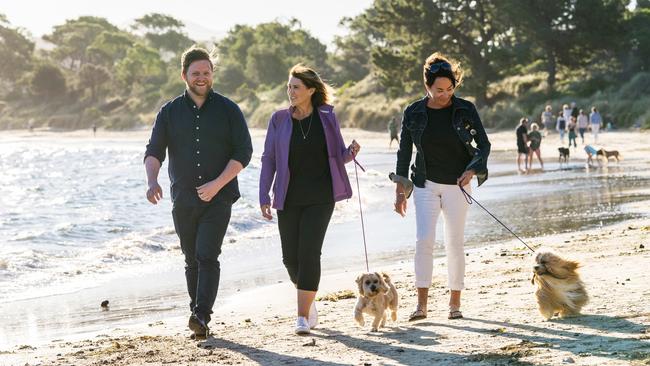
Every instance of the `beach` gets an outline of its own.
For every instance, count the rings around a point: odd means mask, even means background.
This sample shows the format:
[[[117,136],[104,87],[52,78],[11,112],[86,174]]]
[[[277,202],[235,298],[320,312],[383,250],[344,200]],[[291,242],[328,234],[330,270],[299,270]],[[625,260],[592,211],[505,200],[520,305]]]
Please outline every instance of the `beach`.
[[[375,332],[355,324],[352,315],[355,302],[355,279],[365,268],[359,230],[356,197],[341,204],[329,230],[324,249],[324,272],[319,291],[319,326],[308,336],[294,336],[295,291],[282,273],[281,262],[271,270],[241,270],[220,298],[211,323],[212,337],[204,341],[190,340],[181,278],[165,281],[161,273],[181,275],[179,270],[158,269],[136,278],[135,284],[152,280],[151,273],[160,277],[160,287],[138,298],[144,314],[122,323],[110,317],[111,312],[129,312],[117,306],[104,311],[94,302],[91,311],[103,315],[93,320],[92,327],[56,335],[32,337],[8,320],[20,322],[20,312],[3,316],[3,332],[17,331],[23,338],[5,334],[6,343],[0,349],[0,365],[202,365],[206,364],[279,365],[560,365],[649,365],[650,357],[650,275],[647,270],[650,259],[649,145],[647,132],[610,132],[599,135],[600,146],[621,151],[624,160],[587,168],[582,148],[572,149],[569,166],[560,167],[557,160],[557,135],[551,134],[542,144],[545,171],[536,168],[528,175],[516,174],[514,130],[489,134],[493,146],[491,176],[484,187],[475,188],[475,197],[492,209],[532,247],[546,246],[582,263],[581,272],[591,299],[579,318],[545,321],[538,315],[532,283],[532,253],[478,207],[471,207],[470,220],[482,229],[468,235],[466,282],[462,307],[464,319],[447,320],[446,262],[443,255],[434,260],[434,282],[430,294],[428,318],[414,322],[406,321],[416,302],[412,258],[414,226],[412,201],[406,220],[391,212],[391,185],[386,178],[395,149],[387,153],[388,134],[346,129],[345,139],[355,138],[363,145],[360,160],[368,169],[361,177],[362,203],[367,212],[366,223],[371,271],[384,271],[392,277],[399,294],[398,320]],[[272,232],[273,225],[238,228],[243,242],[257,243]],[[113,134],[106,139],[146,141],[147,132]],[[106,287],[100,295],[113,299],[122,291],[118,286]],[[261,144],[264,132],[256,129],[252,134],[257,148]],[[54,318],[58,312],[55,301],[44,311]],[[146,307],[161,300],[172,310],[164,312],[161,307]],[[17,309],[25,303],[7,301],[4,309]],[[64,296],[68,299],[92,290],[76,290]],[[571,187],[566,196],[555,192],[558,186]],[[277,248],[276,239],[263,240],[270,249]],[[59,138],[84,138],[79,131]],[[351,182],[355,185],[354,167],[348,166]],[[8,135],[4,139],[22,139],[22,135]],[[244,203],[255,205],[256,196]],[[50,134],[43,132],[40,138],[49,139]],[[249,238],[244,236],[251,230],[256,233]],[[526,184],[530,189],[515,191]],[[170,213],[156,211],[160,217]],[[598,183],[598,189],[587,190]]]

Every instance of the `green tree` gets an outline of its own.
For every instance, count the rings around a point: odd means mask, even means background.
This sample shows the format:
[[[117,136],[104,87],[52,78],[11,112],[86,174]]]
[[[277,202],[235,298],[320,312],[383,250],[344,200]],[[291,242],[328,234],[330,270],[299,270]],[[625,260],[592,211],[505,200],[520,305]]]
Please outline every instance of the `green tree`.
[[[630,69],[639,69],[645,71],[650,70],[650,1],[648,1],[648,7],[643,7],[637,6],[637,9],[631,14],[625,24],[629,38],[627,43],[630,57]]]
[[[370,71],[371,62],[370,58],[371,42],[367,34],[360,30],[353,27],[353,22],[351,18],[344,18],[339,24],[346,27],[351,31],[345,36],[336,36],[334,40],[335,49],[330,58],[330,63],[333,69],[333,79],[337,84],[342,85],[349,81],[355,82],[364,78]]]
[[[637,0],[636,2],[637,4],[636,9],[650,9],[650,0]]]
[[[165,68],[163,63],[157,50],[138,43],[127,51],[126,57],[119,61],[116,66],[116,74],[117,78],[125,87],[130,88],[135,85],[142,85],[146,83],[157,85],[161,85],[166,81]]]
[[[15,81],[24,73],[29,70],[33,55],[34,49],[34,43],[27,37],[22,29],[12,27],[4,14],[0,14],[0,61],[0,80]]]
[[[535,0],[497,0],[499,8],[508,19],[519,39],[529,42],[537,56],[543,60],[546,66],[548,91],[552,92],[555,86],[557,71],[559,65],[575,68],[585,66],[597,53],[614,49],[621,43],[623,32],[622,23],[626,0],[549,0],[542,2]]]
[[[508,36],[508,31],[493,0],[458,1],[454,0],[426,1],[412,0],[375,0],[372,7],[353,19],[353,26],[368,34],[372,43],[371,52],[371,59],[381,83],[394,95],[407,93],[412,94],[422,89],[422,63],[427,56],[434,51],[441,51],[446,54],[460,59],[471,76],[466,83],[466,88],[476,96],[477,105],[487,104],[487,91],[489,82],[499,79],[506,67],[495,63],[503,57],[495,57],[501,44]]]
[[[286,77],[287,72],[290,66],[287,62],[287,59],[283,57],[284,53],[280,45],[259,44],[259,43],[252,46],[248,51],[248,55],[246,65],[246,74],[251,82],[256,85],[262,85],[273,86],[282,83]]]
[[[286,24],[274,22],[260,24],[255,27],[237,25],[229,31],[228,35],[217,44],[219,59],[216,72],[217,87],[227,93],[234,93],[241,85],[245,84],[255,89],[259,87],[268,88],[274,87],[285,82],[289,68],[295,64],[300,62],[313,67],[325,77],[330,74],[331,70],[327,62],[328,58],[326,46],[303,29],[297,20],[293,19]]]
[[[113,25],[103,18],[91,16],[83,16],[73,20],[67,20],[64,24],[55,26],[52,34],[43,36],[44,39],[52,43],[56,46],[52,52],[52,56],[63,65],[72,70],[78,70],[88,59],[87,49],[93,44],[98,36],[104,32],[119,32],[118,28]]]
[[[245,70],[249,47],[255,43],[255,28],[245,25],[235,25],[221,41],[216,45],[219,57],[217,65],[215,65],[215,76],[216,88],[225,93],[233,93],[242,85],[246,83],[252,85],[253,82],[248,79]]]
[[[111,76],[109,71],[104,67],[88,63],[83,65],[79,71],[78,76],[81,89],[90,89],[91,95],[91,100],[95,102],[97,91],[99,90],[104,86],[111,80]]]
[[[54,97],[64,95],[67,90],[65,76],[62,71],[58,66],[49,63],[45,63],[37,66],[32,76],[30,83],[30,87],[33,94],[50,99]]]
[[[184,23],[168,15],[157,13],[151,13],[135,20],[132,29],[139,31],[144,32],[144,37],[150,46],[161,51],[167,51],[175,55],[179,54],[190,46],[195,43],[183,31]]]
[[[242,67],[238,64],[230,60],[226,62],[220,62],[216,65],[215,76],[215,88],[230,93],[235,92],[241,85],[247,85],[247,79]]]
[[[135,42],[135,37],[129,33],[121,31],[116,32],[106,31],[102,31],[93,41],[91,45],[87,48],[86,53],[90,62],[112,68],[118,60],[120,60],[125,57],[128,50],[132,47]]]

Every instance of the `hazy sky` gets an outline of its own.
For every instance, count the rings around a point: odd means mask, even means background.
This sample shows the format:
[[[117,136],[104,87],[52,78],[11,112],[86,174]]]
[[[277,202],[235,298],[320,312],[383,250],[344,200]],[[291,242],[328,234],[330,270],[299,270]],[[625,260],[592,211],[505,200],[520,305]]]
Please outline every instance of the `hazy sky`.
[[[212,36],[221,37],[235,24],[247,24],[252,25],[277,19],[282,21],[294,17],[300,20],[303,26],[324,43],[330,44],[334,35],[345,34],[345,29],[337,26],[342,17],[357,15],[372,4],[372,0],[340,0],[318,1],[302,0],[215,0],[211,1],[151,0],[47,0],[43,1],[29,0],[0,0],[0,13],[4,13],[12,25],[25,28],[31,32],[33,36],[38,37],[51,32],[54,26],[82,15],[89,15],[105,17],[112,23],[122,28],[131,24],[134,19],[153,12],[168,14],[183,21],[191,38],[207,39]]]

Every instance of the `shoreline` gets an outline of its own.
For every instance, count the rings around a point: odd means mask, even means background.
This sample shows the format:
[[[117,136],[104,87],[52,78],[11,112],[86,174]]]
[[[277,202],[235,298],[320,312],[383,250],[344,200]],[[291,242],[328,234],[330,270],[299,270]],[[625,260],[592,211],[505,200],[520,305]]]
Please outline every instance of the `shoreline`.
[[[241,364],[268,364],[305,363],[318,365],[341,364],[413,364],[448,363],[493,364],[501,362],[503,354],[502,350],[483,340],[471,337],[473,332],[492,338],[505,336],[500,329],[512,332],[513,326],[499,325],[498,331],[474,330],[446,319],[446,273],[443,260],[435,259],[433,298],[430,315],[436,322],[411,323],[404,320],[412,310],[415,298],[412,282],[412,260],[400,260],[398,264],[388,265],[398,252],[401,256],[412,248],[407,246],[396,252],[384,242],[398,235],[389,228],[399,224],[401,235],[416,228],[408,222],[387,220],[390,211],[383,213],[383,207],[375,222],[390,222],[389,227],[379,225],[369,238],[372,244],[371,264],[382,270],[388,270],[397,284],[401,303],[398,314],[398,324],[379,334],[370,334],[368,329],[361,329],[354,324],[351,315],[355,299],[343,299],[337,302],[319,302],[323,320],[322,328],[314,333],[317,345],[302,347],[303,343],[312,340],[293,336],[294,291],[284,275],[281,282],[257,288],[259,273],[245,287],[238,281],[233,294],[222,298],[223,302],[216,307],[213,328],[216,338],[204,344],[198,344],[187,340],[186,316],[168,316],[158,312],[161,303],[180,305],[185,311],[186,296],[183,285],[170,298],[169,281],[160,281],[150,297],[135,293],[133,297],[135,320],[126,324],[110,320],[120,318],[125,310],[116,306],[103,317],[95,317],[96,324],[104,324],[105,330],[76,333],[88,328],[87,313],[74,313],[79,322],[65,337],[50,338],[38,344],[27,338],[13,347],[0,347],[0,364],[23,365],[27,362],[59,365],[78,364],[162,364],[166,363],[201,364],[209,362]],[[526,257],[526,249],[516,239],[492,241],[488,238],[486,247],[468,248],[468,284],[463,307],[466,318],[489,320],[499,319],[504,324],[516,318],[527,325],[532,321],[538,332],[545,332],[550,324],[553,330],[571,328],[576,324],[538,323],[530,279],[520,275],[528,270],[529,263],[522,263],[514,267],[507,267],[499,259],[515,262]],[[584,238],[597,233],[613,247],[627,241],[626,237],[620,232],[611,237],[611,233],[619,227],[638,226],[635,222],[642,222],[644,228],[649,226],[650,203],[646,199],[649,189],[642,185],[635,186],[636,196],[635,201],[620,204],[628,211],[637,214],[644,219],[618,221],[614,224],[592,223],[589,227],[576,225],[568,231],[555,227],[561,233],[537,236],[525,236],[515,225],[515,231],[531,244],[548,243],[555,247],[574,236]],[[585,158],[580,147],[571,157],[571,169],[584,171],[585,177],[594,172],[614,179],[631,166],[635,166],[634,174],[645,180],[649,173],[643,171],[650,148],[645,142],[650,133],[613,132],[601,135],[601,141],[622,151],[625,159],[620,166],[613,162],[591,172],[584,168]],[[341,270],[330,271],[325,267],[319,297],[338,290],[355,290],[354,278],[365,268],[362,257],[355,258],[363,254],[358,228],[332,224],[332,231],[348,256],[339,263]],[[363,197],[376,205],[390,190],[383,180],[384,160],[395,151],[395,145],[388,155],[386,134],[346,128],[344,135],[348,141],[354,138],[365,143],[365,152],[370,154],[364,164],[370,162],[371,173],[364,179],[375,188],[372,195],[365,191]],[[514,132],[505,131],[491,134],[494,156],[491,172],[493,190],[518,184],[529,184],[532,180],[525,175],[512,174],[516,151],[513,142]],[[620,261],[604,262],[605,257],[591,259],[596,277],[619,276],[621,260],[633,258],[632,266],[636,271],[648,262],[648,252],[629,255],[607,248],[608,256]],[[558,134],[550,135],[542,146],[546,167],[542,178],[560,185],[559,178],[568,176],[558,166],[554,141]],[[96,139],[103,142],[124,141],[145,143],[149,135],[149,130],[99,134]],[[650,314],[646,301],[639,297],[641,317],[633,317],[635,325],[624,323],[601,331],[616,331],[620,327],[632,329],[638,337],[640,326],[650,332],[650,323],[646,314]],[[596,311],[598,322],[612,323],[611,318],[629,317],[630,313],[618,312],[611,308],[591,309],[591,304],[587,306],[590,316]],[[41,309],[51,316],[64,316],[67,304],[51,301]],[[84,131],[87,136],[67,135],[64,140],[71,143],[89,144],[94,140],[91,132]],[[607,362],[621,361],[624,353],[642,360],[643,352],[621,350],[621,355],[605,357]],[[578,364],[602,364],[601,359],[597,361],[584,355],[568,354]],[[515,364],[527,354],[536,354],[543,346],[532,346],[532,350],[527,349],[517,351]],[[638,276],[643,281],[638,293],[650,297],[649,277]],[[638,242],[648,247],[648,231],[632,231]],[[466,338],[477,347],[469,349],[459,344],[452,347],[450,342],[457,338]],[[58,131],[35,136],[35,141],[50,141],[54,137],[62,137]],[[10,134],[0,134],[0,141],[26,141],[32,135],[13,138]],[[501,299],[504,303],[495,303],[483,298],[476,304],[472,303],[477,296],[490,295]],[[252,128],[251,133],[258,144],[267,131]],[[527,316],[510,317],[506,314],[513,302],[516,309]],[[585,248],[571,247],[567,255],[572,256],[574,251],[586,258],[593,253],[584,253]],[[567,337],[559,337],[548,344],[563,343],[565,338],[575,341],[567,332]],[[533,180],[532,190],[544,189],[540,180]],[[513,290],[493,291],[494,286],[513,286]],[[477,355],[492,354],[499,354],[497,358],[477,359]],[[347,218],[356,205],[354,200],[344,212]],[[562,364],[563,359],[554,358],[544,364]],[[411,349],[419,356],[410,359],[404,354]],[[533,225],[544,225],[540,218],[531,217]],[[477,220],[494,220],[481,212]],[[93,300],[90,311],[98,312],[98,305]],[[485,266],[495,265],[495,272],[486,272]],[[201,357],[214,355],[219,350],[221,359]],[[506,206],[514,206],[516,199],[512,197],[515,201],[503,201]],[[106,293],[112,301],[115,294],[108,288]],[[25,324],[33,326],[34,318],[25,319]],[[177,281],[184,282],[179,268]],[[617,308],[622,310],[631,309],[627,304]],[[532,338],[524,338],[525,342],[538,342]],[[564,217],[561,212],[546,214]],[[582,243],[592,247],[592,239]],[[142,284],[150,279],[134,279]],[[75,294],[70,294],[68,301],[74,301]],[[620,194],[615,189],[606,194]],[[445,252],[437,247],[437,255]],[[577,327],[575,333],[580,333],[583,328]],[[512,276],[522,277],[514,282]],[[413,219],[412,205],[409,220]],[[510,292],[517,296],[510,300]],[[583,179],[575,174],[573,179]],[[373,253],[379,259],[372,260]],[[200,353],[208,349],[214,352]],[[587,317],[590,322],[597,318]],[[380,169],[378,157],[382,159]],[[32,333],[26,332],[25,336],[29,337]],[[627,282],[623,277],[619,282]],[[649,339],[636,337],[642,341]]]
[[[322,323],[308,336],[293,335],[294,290],[287,282],[262,287],[234,295],[214,312],[212,328],[213,338],[198,342],[189,339],[184,316],[158,320],[81,336],[74,340],[62,339],[38,346],[25,343],[8,350],[0,350],[0,358],[11,364],[91,365],[100,364],[128,365],[177,363],[199,365],[208,363],[231,364],[278,364],[295,363],[313,365],[363,364],[512,364],[552,364],[573,363],[581,365],[647,364],[650,360],[650,302],[642,300],[650,295],[650,274],[645,270],[650,256],[650,218],[598,228],[532,238],[527,241],[536,247],[543,245],[582,262],[582,275],[592,299],[583,310],[584,316],[563,320],[544,321],[537,311],[530,278],[532,258],[529,251],[515,239],[496,243],[467,252],[467,287],[464,292],[462,309],[465,319],[446,320],[446,265],[444,259],[434,261],[434,284],[431,290],[428,318],[415,323],[406,320],[416,301],[412,278],[412,260],[376,269],[388,271],[396,285],[400,299],[397,323],[390,322],[377,333],[356,325],[351,317],[355,298],[317,302]],[[360,271],[345,271],[324,277],[318,295],[322,297],[337,291],[354,290],[354,279]]]

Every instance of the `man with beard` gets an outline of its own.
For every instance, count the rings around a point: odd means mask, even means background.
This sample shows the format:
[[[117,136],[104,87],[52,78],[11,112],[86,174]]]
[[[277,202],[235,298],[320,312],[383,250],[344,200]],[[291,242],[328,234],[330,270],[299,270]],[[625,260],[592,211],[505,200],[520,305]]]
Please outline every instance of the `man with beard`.
[[[157,115],[145,154],[144,162],[148,185],[146,197],[154,205],[163,198],[162,190],[157,180],[159,171],[167,151],[169,155],[168,173],[170,178],[173,221],[185,259],[185,273],[190,301],[191,314],[188,325],[196,337],[207,337],[208,325],[218,290],[220,274],[219,256],[223,239],[231,216],[231,206],[240,196],[236,175],[249,163],[252,153],[252,143],[245,119],[240,109],[234,102],[212,90],[213,66],[210,55],[205,49],[193,47],[184,52],[181,59],[182,71],[181,75],[186,84],[186,92],[163,105]]]

